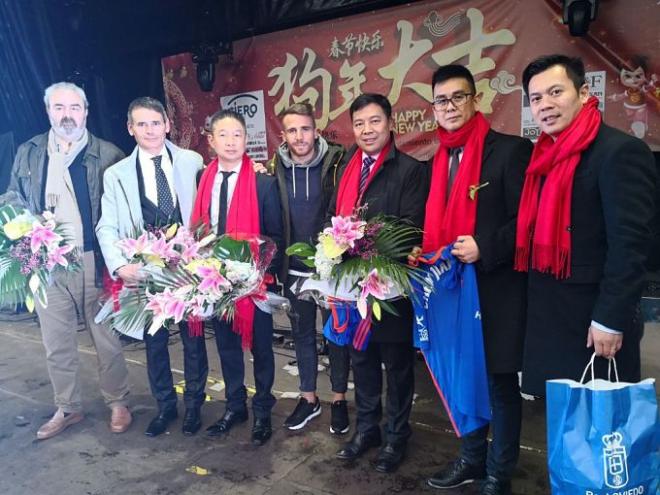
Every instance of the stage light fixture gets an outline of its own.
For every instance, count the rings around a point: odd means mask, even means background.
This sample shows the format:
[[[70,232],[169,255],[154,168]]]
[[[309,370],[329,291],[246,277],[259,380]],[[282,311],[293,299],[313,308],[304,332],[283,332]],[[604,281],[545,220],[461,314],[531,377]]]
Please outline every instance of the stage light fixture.
[[[232,47],[230,42],[218,42],[216,43],[201,43],[193,52],[192,60],[196,65],[196,71],[197,81],[202,91],[208,92],[212,92],[215,79],[215,71],[216,65],[219,59],[219,55],[227,55],[231,56]]]
[[[569,25],[569,31],[572,36],[583,36],[587,34],[590,22],[595,20],[597,13],[599,0],[563,0],[563,23]]]

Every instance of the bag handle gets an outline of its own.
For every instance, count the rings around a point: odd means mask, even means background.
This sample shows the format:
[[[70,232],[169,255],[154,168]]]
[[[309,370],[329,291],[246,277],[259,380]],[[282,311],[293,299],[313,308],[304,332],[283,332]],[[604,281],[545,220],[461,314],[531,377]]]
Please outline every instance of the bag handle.
[[[579,382],[584,385],[584,380],[586,376],[589,369],[591,369],[591,382],[595,381],[594,370],[594,362],[596,357],[596,353],[594,352],[591,357],[590,360],[585,368],[581,378]],[[608,358],[608,381],[612,381],[612,368],[614,371],[615,382],[618,383],[619,379],[617,367],[615,358]]]

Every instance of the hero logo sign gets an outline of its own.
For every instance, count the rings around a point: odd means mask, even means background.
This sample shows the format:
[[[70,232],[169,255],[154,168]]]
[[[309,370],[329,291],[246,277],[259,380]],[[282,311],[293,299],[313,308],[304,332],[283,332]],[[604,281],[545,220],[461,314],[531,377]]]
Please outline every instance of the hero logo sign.
[[[242,94],[234,96],[226,105],[226,108],[233,110],[239,114],[253,118],[258,111],[259,107],[258,105],[259,99],[255,96],[251,94]]]

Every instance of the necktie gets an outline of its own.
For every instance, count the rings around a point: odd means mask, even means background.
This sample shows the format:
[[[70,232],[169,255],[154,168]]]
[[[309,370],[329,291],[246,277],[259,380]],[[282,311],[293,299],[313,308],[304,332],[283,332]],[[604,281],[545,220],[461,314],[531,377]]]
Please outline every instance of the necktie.
[[[460,158],[459,154],[464,150],[461,146],[456,148],[449,148],[450,161],[449,166],[447,188],[447,192],[446,196],[448,200],[457,172],[459,166]]]
[[[362,195],[366,187],[368,177],[369,177],[371,165],[375,162],[375,159],[368,155],[364,157],[362,166],[361,168],[361,172],[359,186],[359,195]]]
[[[221,235],[225,234],[226,228],[226,224],[228,208],[228,181],[230,176],[236,172],[230,171],[232,172],[221,171],[223,177],[220,189],[219,209],[217,229],[217,234]]]
[[[161,166],[162,156],[160,155],[152,157],[155,168],[155,174],[157,190],[157,196],[158,206],[162,212],[166,217],[170,217],[174,210],[174,205],[170,187],[165,174]]]

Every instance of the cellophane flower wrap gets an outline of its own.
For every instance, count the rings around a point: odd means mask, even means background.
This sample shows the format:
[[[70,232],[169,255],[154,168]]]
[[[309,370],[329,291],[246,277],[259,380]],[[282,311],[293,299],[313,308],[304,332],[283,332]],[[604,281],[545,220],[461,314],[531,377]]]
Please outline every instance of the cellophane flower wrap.
[[[40,215],[34,215],[26,209],[10,205],[0,206],[0,300],[3,304],[16,306],[23,303],[29,311],[33,312],[36,300],[44,307],[48,306],[47,289],[52,283],[54,277],[61,273],[79,270],[81,266],[81,252],[68,237],[62,223],[57,222],[53,214],[47,211]]]
[[[151,336],[160,329],[185,321],[201,330],[200,322],[215,317],[233,319],[236,300],[249,296],[256,300],[264,299],[268,280],[266,271],[275,253],[275,244],[267,238],[254,236],[237,236],[206,234],[203,229],[192,230],[174,225],[165,229],[143,232],[136,236],[119,241],[118,245],[126,257],[134,263],[142,263],[140,271],[142,278],[135,286],[123,286],[116,297],[109,300],[99,314],[100,319],[110,319],[114,329],[120,333],[141,339],[145,328]]]

